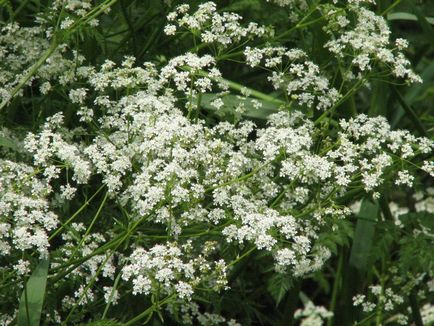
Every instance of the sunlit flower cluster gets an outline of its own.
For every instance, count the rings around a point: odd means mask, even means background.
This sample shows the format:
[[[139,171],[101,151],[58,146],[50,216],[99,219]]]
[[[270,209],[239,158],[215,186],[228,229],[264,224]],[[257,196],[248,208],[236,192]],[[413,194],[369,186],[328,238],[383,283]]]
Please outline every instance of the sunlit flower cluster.
[[[175,11],[171,12],[167,17],[169,24],[165,28],[166,35],[173,35],[180,29],[185,29],[197,35],[204,44],[216,44],[223,47],[227,47],[237,43],[244,39],[267,36],[272,34],[272,30],[263,26],[260,26],[256,23],[250,22],[246,27],[242,26],[240,22],[242,18],[240,15],[230,12],[218,13],[215,2],[207,2],[199,5],[197,10],[192,14],[188,13],[190,7],[187,3],[177,7]]]

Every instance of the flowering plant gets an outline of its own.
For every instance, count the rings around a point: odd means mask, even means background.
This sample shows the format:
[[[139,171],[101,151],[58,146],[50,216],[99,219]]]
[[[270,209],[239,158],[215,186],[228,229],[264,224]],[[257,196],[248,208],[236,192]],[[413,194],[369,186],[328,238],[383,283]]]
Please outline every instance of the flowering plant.
[[[206,325],[322,325],[361,325],[393,323],[421,325],[432,322],[434,291],[434,239],[432,107],[428,103],[432,48],[418,59],[421,44],[411,44],[390,27],[394,18],[405,19],[398,1],[366,0],[297,0],[210,2],[91,0],[40,1],[19,4],[0,0],[3,22],[0,28],[0,260],[0,322],[5,325],[70,324],[119,325],[153,324]],[[429,20],[419,13],[417,18],[425,29],[431,28]]]

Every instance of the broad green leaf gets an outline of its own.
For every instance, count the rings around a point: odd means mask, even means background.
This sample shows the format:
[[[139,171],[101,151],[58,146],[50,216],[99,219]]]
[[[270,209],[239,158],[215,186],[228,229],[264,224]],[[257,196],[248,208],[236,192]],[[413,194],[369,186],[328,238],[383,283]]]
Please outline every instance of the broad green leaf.
[[[389,13],[387,16],[387,20],[391,20],[389,21],[396,20],[414,21],[418,21],[418,17],[415,15],[410,13],[404,12],[395,12],[393,13]],[[434,25],[434,17],[424,17],[427,22]]]
[[[386,115],[386,108],[388,107],[387,102],[388,102],[389,94],[388,86],[385,82],[379,81],[372,81],[372,92],[369,111],[369,116]]]
[[[3,136],[0,136],[0,147],[6,147],[11,149],[16,150],[18,149],[18,145],[12,140]]]
[[[42,259],[28,280],[21,296],[17,320],[17,326],[38,326],[40,323],[41,314],[45,295],[48,271],[49,263],[48,259]]]
[[[366,271],[371,250],[375,231],[375,226],[377,222],[379,213],[379,205],[368,200],[365,198],[362,202],[358,217],[349,261],[351,265],[360,271]]]
[[[229,94],[222,97],[222,99],[224,106],[218,110],[210,104],[218,97],[217,94],[202,94],[202,99],[201,106],[206,109],[219,112],[226,113],[234,113],[235,108],[241,104],[245,107],[245,111],[243,114],[243,116],[251,118],[262,119],[267,119],[270,114],[278,112],[278,107],[276,104],[268,102],[264,100],[258,99],[253,100],[262,104],[261,108],[255,108],[251,98],[244,99],[232,94]]]

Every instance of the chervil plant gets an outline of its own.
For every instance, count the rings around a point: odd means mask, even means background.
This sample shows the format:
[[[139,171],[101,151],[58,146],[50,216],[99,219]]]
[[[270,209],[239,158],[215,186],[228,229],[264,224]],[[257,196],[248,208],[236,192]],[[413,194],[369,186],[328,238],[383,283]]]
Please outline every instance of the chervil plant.
[[[428,325],[434,322],[434,158],[432,90],[434,9],[430,3],[375,0],[279,0],[195,1],[58,0],[0,1],[0,320],[2,325],[139,325],[148,323],[154,325]]]

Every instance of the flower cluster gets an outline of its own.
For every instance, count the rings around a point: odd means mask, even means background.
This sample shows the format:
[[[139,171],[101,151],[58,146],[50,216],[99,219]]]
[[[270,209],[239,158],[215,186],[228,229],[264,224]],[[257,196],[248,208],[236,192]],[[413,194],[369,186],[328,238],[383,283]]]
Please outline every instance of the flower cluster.
[[[147,294],[156,292],[157,290],[169,295],[175,293],[178,298],[189,301],[194,292],[194,288],[202,283],[207,283],[208,288],[218,291],[226,286],[226,265],[223,260],[213,261],[208,259],[212,251],[213,243],[205,243],[203,250],[200,254],[192,255],[193,248],[190,241],[180,246],[176,243],[158,244],[147,250],[143,248],[137,248],[128,258],[128,264],[122,268],[122,279],[127,280],[132,279],[133,287],[133,294]]]
[[[330,250],[315,241],[322,229],[332,227],[334,219],[342,219],[350,212],[346,207],[336,208],[334,198],[345,192],[352,183],[362,181],[366,192],[374,192],[383,182],[395,158],[409,159],[420,153],[430,153],[433,144],[427,139],[414,137],[406,131],[393,131],[383,117],[369,118],[363,115],[340,122],[341,129],[335,140],[325,140],[325,151],[313,152],[317,127],[300,113],[279,113],[271,116],[267,128],[255,128],[254,124],[246,122],[236,126],[223,122],[210,129],[201,122],[193,123],[176,108],[175,98],[170,95],[150,95],[155,89],[150,86],[150,91],[139,91],[115,101],[107,99],[101,107],[99,122],[104,131],[95,137],[92,144],[80,147],[73,156],[79,158],[82,154],[84,162],[90,162],[97,173],[102,175],[104,182],[113,196],[119,196],[123,204],[134,213],[136,219],[146,217],[167,226],[170,233],[176,236],[182,233],[184,228],[195,223],[209,223],[217,226],[227,222],[221,234],[231,243],[253,242],[256,247],[273,253],[278,270],[292,269],[297,276],[320,268],[330,255]],[[47,139],[42,135],[29,138],[28,148],[43,147],[34,145],[34,140]],[[320,204],[308,203],[310,196],[319,197]],[[294,216],[306,214],[315,218],[300,219]],[[254,140],[249,137],[252,133],[257,134]],[[162,67],[163,79],[167,67]],[[395,173],[409,173],[398,169]],[[211,196],[212,204],[205,204]],[[40,153],[34,158],[45,157]],[[81,160],[75,159],[74,164],[78,164]],[[113,67],[107,73],[112,75]]]
[[[394,45],[390,40],[390,30],[385,19],[372,11],[362,6],[359,2],[353,1],[344,9],[332,7],[328,9],[326,16],[328,20],[328,24],[326,28],[327,33],[331,35],[331,40],[326,43],[325,47],[341,61],[352,59],[344,65],[349,68],[346,78],[354,78],[353,72],[356,72],[358,76],[362,76],[378,68],[379,67],[385,70],[379,72],[386,75],[390,72],[396,77],[404,79],[409,83],[421,82],[421,78],[411,70],[411,63],[405,56],[402,51],[408,46],[407,42],[401,39],[397,39]],[[351,24],[351,16],[356,16],[355,22]]]
[[[41,131],[37,134],[29,133],[24,142],[24,146],[27,151],[32,154],[35,165],[44,169],[43,173],[48,181],[58,178],[62,167],[55,164],[56,160],[60,160],[64,164],[64,168],[73,170],[72,180],[79,184],[83,184],[87,182],[91,174],[91,167],[88,161],[81,157],[79,147],[75,144],[68,143],[64,138],[72,135],[66,132],[63,134],[60,127],[63,122],[63,115],[59,113],[49,118],[44,125]]]
[[[219,314],[206,312],[202,313],[200,312],[198,304],[191,302],[187,303],[183,302],[179,309],[182,315],[182,325],[193,325],[197,324],[203,326],[217,326],[221,325],[234,326],[241,326],[233,319],[228,320],[228,319]],[[173,313],[175,306],[167,308]]]
[[[404,303],[404,298],[400,295],[395,293],[392,288],[389,287],[385,288],[380,285],[370,285],[369,288],[370,295],[368,299],[365,295],[358,295],[353,298],[353,306],[361,306],[364,312],[367,313],[374,311],[374,309],[380,309],[390,313],[391,312]],[[397,314],[396,319],[397,323],[401,325],[408,325],[408,317],[403,314]]]
[[[0,82],[0,98],[2,102],[8,102],[15,95],[14,90],[20,83],[23,78],[28,74],[33,64],[37,62],[50,48],[50,43],[44,35],[44,28],[40,26],[32,27],[22,27],[17,23],[11,23],[4,26],[0,29],[0,45],[2,49],[0,52],[0,69],[1,73]],[[53,87],[52,82],[65,86],[75,80],[75,68],[83,63],[84,57],[73,51],[71,60],[66,58],[67,47],[65,43],[56,47],[48,59],[41,65],[32,78],[26,81],[26,85],[30,85],[38,81],[39,89],[42,94],[47,94]],[[23,94],[21,89],[18,94]]]
[[[321,75],[319,67],[311,61],[307,60],[308,56],[304,51],[297,49],[288,49],[284,47],[275,47],[255,48],[245,47],[244,54],[248,65],[252,67],[260,66],[262,60],[265,69],[278,70],[273,72],[269,79],[275,89],[282,89],[289,98],[296,101],[300,105],[305,105],[309,107],[315,107],[319,110],[323,110],[329,108],[339,100],[339,92],[329,85],[329,81],[325,77]]]
[[[191,7],[187,4],[179,5],[175,11],[170,13],[167,17],[170,24],[166,26],[164,31],[168,35],[174,35],[178,29],[183,28],[198,36],[203,43],[208,44],[216,44],[222,47],[228,47],[239,42],[244,39],[248,39],[267,36],[272,34],[272,30],[258,24],[251,22],[244,28],[239,21],[243,18],[236,13],[226,12],[221,14],[217,12],[216,5],[214,2],[207,2],[199,5],[197,10],[192,14],[187,13]]]
[[[213,91],[213,86],[216,86],[221,89],[226,90],[228,86],[221,80],[221,73],[215,66],[215,59],[210,55],[199,56],[192,53],[185,53],[187,54],[178,56],[170,60],[166,66],[161,69],[159,82],[169,88],[173,83],[175,90],[180,92],[187,98],[187,102],[186,106],[188,110],[197,109],[198,98],[199,94]]]
[[[316,306],[313,302],[309,301],[305,304],[304,309],[299,309],[295,311],[294,318],[297,319],[301,319],[300,325],[303,326],[323,325],[323,321],[333,316],[333,313],[328,311],[325,307],[321,306]]]
[[[14,281],[4,293],[20,290],[38,258],[50,256],[48,297],[63,298],[44,307],[45,323],[83,323],[89,308],[105,304],[104,318],[112,306],[134,296],[154,305],[145,311],[162,313],[160,302],[167,304],[169,313],[184,324],[219,325],[240,325],[234,320],[220,315],[220,308],[206,311],[196,301],[239,285],[235,279],[242,269],[266,261],[266,272],[279,277],[303,278],[321,270],[338,247],[350,239],[353,229],[351,210],[357,208],[360,197],[388,200],[382,193],[393,187],[397,192],[430,184],[419,176],[434,175],[434,166],[429,158],[434,149],[434,141],[391,127],[385,117],[339,112],[341,105],[372,77],[399,77],[411,82],[418,81],[403,53],[408,44],[400,38],[392,45],[386,20],[364,7],[370,0],[333,1],[329,4],[317,3],[312,9],[305,0],[274,0],[280,6],[285,6],[297,16],[307,15],[276,39],[263,40],[273,34],[272,29],[254,23],[242,24],[242,17],[232,12],[218,12],[215,2],[204,2],[191,14],[189,4],[182,4],[167,16],[166,33],[182,40],[181,30],[191,33],[198,44],[177,56],[169,50],[159,57],[149,53],[150,62],[141,62],[143,56],[126,56],[119,64],[107,58],[90,58],[101,65],[84,65],[85,58],[62,43],[79,27],[97,26],[96,17],[117,1],[108,0],[94,6],[91,0],[56,0],[34,27],[21,27],[16,23],[5,24],[0,30],[0,98],[4,107],[17,94],[31,98],[32,107],[23,101],[26,128],[17,132],[1,127],[0,133],[0,185],[0,257],[4,263],[4,279]],[[431,221],[426,217],[433,212],[433,188],[426,187],[426,193],[416,193],[408,208],[393,202],[382,206],[384,219],[378,219],[378,226],[393,227],[396,234],[407,233],[398,242],[400,259],[412,261],[412,248],[432,243]],[[394,312],[402,309],[407,300],[379,276],[379,285],[370,286],[367,294],[354,296],[354,304],[367,313],[376,311]],[[311,55],[309,47],[291,33],[316,24],[325,26],[324,45],[334,56],[328,61]],[[303,299],[305,306],[294,314],[302,325],[319,325],[334,314]],[[404,294],[408,295],[428,277],[432,284],[433,274],[428,268],[406,283]],[[237,58],[231,64],[241,75],[227,79],[224,59]],[[258,83],[250,82],[250,74],[259,68],[271,73]],[[256,110],[261,119],[245,120],[246,105]],[[269,81],[275,93],[259,89]],[[42,106],[35,98],[50,102],[49,109]],[[127,32],[114,28],[114,39]],[[16,318],[16,314],[0,317],[1,322]],[[0,121],[12,120],[4,110]],[[223,118],[223,112],[233,109],[232,116]],[[399,322],[408,323],[409,318],[399,315]],[[0,305],[8,301],[1,294]],[[299,34],[311,38],[310,32]],[[27,90],[38,93],[30,96]]]
[[[51,3],[49,11],[49,18],[56,18],[59,16],[62,18],[59,25],[61,30],[66,30],[79,25],[79,23],[83,24],[87,24],[91,27],[95,27],[99,25],[99,20],[92,15],[94,10],[100,8],[106,12],[109,12],[110,8],[103,8],[104,2],[98,6],[93,4],[92,0],[56,0]]]
[[[58,216],[51,211],[49,202],[47,198],[50,187],[46,179],[38,178],[39,170],[25,164],[2,159],[0,162],[0,256],[6,257],[15,255],[20,252],[34,249],[38,251],[41,256],[47,256],[49,246],[48,233],[54,229],[58,224]],[[24,269],[20,267],[24,262],[18,262],[15,267],[19,271]]]

